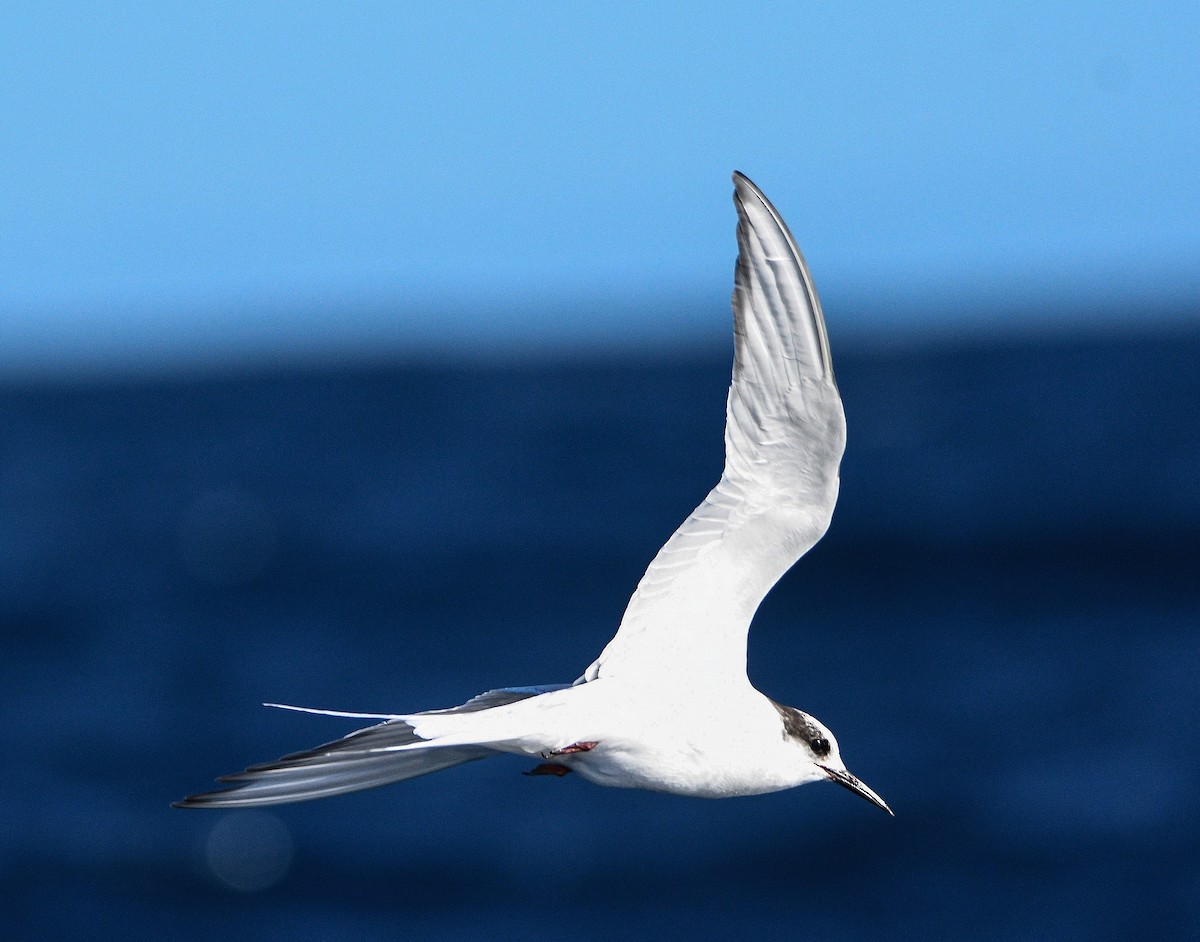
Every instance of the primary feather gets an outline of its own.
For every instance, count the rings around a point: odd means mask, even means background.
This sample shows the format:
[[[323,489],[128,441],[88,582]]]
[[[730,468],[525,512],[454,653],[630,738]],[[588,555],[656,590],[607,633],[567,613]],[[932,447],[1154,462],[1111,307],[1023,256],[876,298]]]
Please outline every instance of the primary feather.
[[[497,754],[495,749],[484,745],[446,746],[424,740],[416,734],[409,720],[421,716],[468,714],[499,707],[567,686],[562,684],[497,689],[478,695],[460,706],[417,714],[408,718],[395,717],[314,748],[285,756],[276,761],[249,766],[246,770],[217,779],[233,788],[190,796],[174,804],[178,807],[245,807],[286,803],[362,790],[423,775]],[[343,712],[271,705],[327,715],[346,716]]]

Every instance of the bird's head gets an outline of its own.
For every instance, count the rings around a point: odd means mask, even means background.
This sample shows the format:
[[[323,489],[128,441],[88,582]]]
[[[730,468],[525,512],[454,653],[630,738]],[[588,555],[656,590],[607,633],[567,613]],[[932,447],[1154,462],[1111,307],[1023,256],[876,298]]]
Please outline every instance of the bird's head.
[[[824,777],[846,788],[894,816],[889,806],[877,793],[848,771],[841,757],[837,741],[832,732],[814,717],[802,711],[773,702],[780,715],[785,739],[801,750],[802,761],[815,768],[814,778]]]

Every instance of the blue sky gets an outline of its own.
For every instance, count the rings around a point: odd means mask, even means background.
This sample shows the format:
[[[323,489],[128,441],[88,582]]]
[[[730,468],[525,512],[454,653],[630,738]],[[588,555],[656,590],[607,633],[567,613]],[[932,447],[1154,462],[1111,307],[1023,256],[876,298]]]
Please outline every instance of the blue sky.
[[[744,170],[779,206],[812,264],[835,335],[866,337],[1049,326],[1062,321],[1128,323],[1200,300],[1200,9],[1195,3],[757,4],[336,4],[48,3],[9,10],[0,42],[0,372],[145,365],[228,356],[267,360],[362,349],[504,351],[609,343],[662,343],[723,335],[734,248],[729,171]]]

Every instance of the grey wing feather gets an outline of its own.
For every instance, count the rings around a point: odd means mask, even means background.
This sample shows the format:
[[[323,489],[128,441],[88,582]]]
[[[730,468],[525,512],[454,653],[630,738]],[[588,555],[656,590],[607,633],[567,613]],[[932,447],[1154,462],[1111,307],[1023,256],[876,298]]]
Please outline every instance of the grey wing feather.
[[[551,684],[549,685],[535,685],[494,689],[478,695],[460,706],[441,710],[424,711],[425,713],[440,714],[453,714],[470,713],[502,706],[553,691],[568,688],[570,684]]]
[[[217,779],[233,787],[187,797],[174,806],[197,808],[225,808],[270,805],[308,800],[356,791],[404,780],[498,754],[487,746],[458,745],[394,751],[394,747],[424,742],[403,719],[392,719],[348,734],[343,738],[266,763],[252,765],[243,771]],[[460,706],[426,713],[471,713],[527,699],[567,685],[547,685],[498,689],[480,695]]]
[[[735,201],[741,219],[737,231],[739,255],[735,271],[735,377],[781,388],[806,377],[835,382],[827,330],[811,273],[788,227],[760,190],[745,175],[734,173]]]

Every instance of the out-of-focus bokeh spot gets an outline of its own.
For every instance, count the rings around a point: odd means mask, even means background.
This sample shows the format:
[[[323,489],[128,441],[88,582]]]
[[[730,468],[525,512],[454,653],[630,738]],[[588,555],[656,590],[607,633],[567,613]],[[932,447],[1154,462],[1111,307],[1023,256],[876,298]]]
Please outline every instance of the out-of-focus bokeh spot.
[[[277,816],[265,812],[248,810],[221,814],[210,830],[205,846],[205,858],[213,876],[225,886],[241,892],[258,892],[277,884],[287,873],[293,859],[293,841],[289,830]]]

